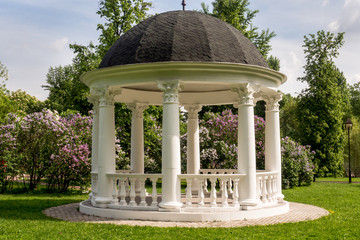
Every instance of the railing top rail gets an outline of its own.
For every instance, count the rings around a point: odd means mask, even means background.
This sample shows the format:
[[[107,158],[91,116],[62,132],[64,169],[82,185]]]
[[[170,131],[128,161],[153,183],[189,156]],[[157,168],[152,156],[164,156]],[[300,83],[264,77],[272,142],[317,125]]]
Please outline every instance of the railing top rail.
[[[116,170],[116,173],[133,173],[133,170],[126,170],[120,169],[122,170]]]
[[[256,176],[264,176],[271,175],[275,175],[279,174],[279,172],[271,171],[266,171],[262,172],[258,172],[257,171]]]
[[[239,170],[237,169],[199,169],[200,172],[236,172]]]
[[[162,174],[147,174],[131,173],[108,173],[107,176],[111,177],[128,178],[153,178],[157,177],[158,178],[162,178]]]
[[[233,178],[233,179],[237,178],[241,178],[246,176],[246,174],[181,174],[177,176],[183,179],[195,178],[199,179],[212,178]]]

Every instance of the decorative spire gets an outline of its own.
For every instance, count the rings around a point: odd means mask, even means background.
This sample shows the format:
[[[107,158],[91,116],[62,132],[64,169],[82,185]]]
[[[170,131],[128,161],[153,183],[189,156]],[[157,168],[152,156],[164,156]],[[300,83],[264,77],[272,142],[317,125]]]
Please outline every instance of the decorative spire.
[[[183,7],[183,11],[185,11],[186,1],[184,0],[182,0],[182,4],[181,4]]]

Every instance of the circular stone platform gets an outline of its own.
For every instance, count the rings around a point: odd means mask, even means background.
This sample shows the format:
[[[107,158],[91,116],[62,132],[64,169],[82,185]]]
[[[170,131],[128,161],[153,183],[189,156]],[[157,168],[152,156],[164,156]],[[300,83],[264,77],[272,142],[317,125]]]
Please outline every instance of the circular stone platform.
[[[289,202],[290,208],[289,212],[281,215],[270,217],[246,220],[218,222],[170,222],[152,221],[130,220],[115,220],[107,218],[86,215],[79,212],[79,203],[74,203],[50,208],[43,211],[45,215],[62,220],[73,222],[102,223],[121,225],[140,226],[165,227],[237,227],[261,225],[269,225],[283,223],[306,221],[318,219],[318,218],[329,215],[328,211],[322,208],[310,205],[291,202]]]

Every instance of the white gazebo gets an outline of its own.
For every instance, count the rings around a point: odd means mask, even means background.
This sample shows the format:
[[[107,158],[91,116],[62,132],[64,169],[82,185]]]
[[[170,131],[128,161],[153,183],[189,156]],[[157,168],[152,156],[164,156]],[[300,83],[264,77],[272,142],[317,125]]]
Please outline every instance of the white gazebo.
[[[286,81],[286,76],[270,69],[262,56],[253,44],[236,29],[224,22],[205,14],[189,11],[174,11],[156,15],[138,24],[121,37],[111,48],[103,60],[98,69],[84,74],[81,79],[90,89],[89,101],[93,103],[92,193],[89,200],[81,203],[80,211],[87,214],[120,219],[162,220],[167,221],[223,221],[249,219],[283,214],[289,210],[289,204],[283,198],[281,191],[281,155],[279,117],[279,102],[281,95],[276,89]],[[221,105],[232,104],[238,108],[238,169],[200,169],[200,157],[198,113],[203,105]],[[144,152],[143,111],[149,105],[163,105],[162,154],[162,172],[157,174],[144,174]],[[131,142],[131,171],[115,170],[115,133],[114,102],[126,103],[132,111]],[[254,120],[254,106],[257,100],[266,100],[265,157],[265,170],[257,171]],[[179,121],[179,109],[182,105],[188,113],[187,156],[187,174],[181,173]],[[145,180],[152,182],[152,191],[145,191]],[[186,183],[186,188],[182,193],[181,182]],[[157,186],[161,181],[161,193]]]

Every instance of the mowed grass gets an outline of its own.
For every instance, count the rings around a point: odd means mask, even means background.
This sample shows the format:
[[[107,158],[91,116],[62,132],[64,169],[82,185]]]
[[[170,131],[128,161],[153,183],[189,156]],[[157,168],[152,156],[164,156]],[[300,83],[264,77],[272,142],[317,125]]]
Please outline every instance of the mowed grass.
[[[120,226],[109,224],[72,223],[58,220],[47,217],[41,213],[41,210],[54,206],[80,201],[86,199],[87,195],[74,194],[70,195],[42,194],[6,194],[0,195],[0,239],[180,239],[306,239],[360,239],[360,184],[315,183],[311,186],[292,189],[283,191],[286,200],[316,205],[331,211],[331,215],[312,221],[264,226],[259,226],[236,228],[175,228],[141,227]]]

